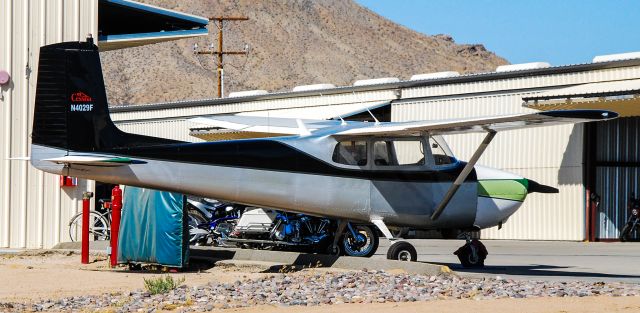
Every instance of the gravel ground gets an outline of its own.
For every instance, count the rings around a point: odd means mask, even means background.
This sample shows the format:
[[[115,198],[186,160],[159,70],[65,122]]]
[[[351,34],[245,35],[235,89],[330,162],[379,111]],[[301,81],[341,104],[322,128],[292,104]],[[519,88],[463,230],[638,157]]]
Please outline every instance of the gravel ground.
[[[487,279],[461,278],[454,275],[428,276],[389,273],[382,271],[364,271],[351,272],[305,272],[274,274],[262,278],[239,280],[232,283],[224,283],[212,282],[206,285],[190,287],[183,286],[164,294],[151,295],[144,290],[119,293],[109,293],[98,296],[78,296],[32,303],[0,303],[0,311],[14,312],[31,311],[92,311],[103,310],[121,312],[151,312],[167,310],[179,310],[183,312],[245,307],[267,304],[285,306],[304,306],[327,305],[347,303],[374,303],[428,301],[446,299],[472,299],[476,300],[508,298],[609,296],[640,296],[640,284],[612,283],[523,281],[497,278]]]

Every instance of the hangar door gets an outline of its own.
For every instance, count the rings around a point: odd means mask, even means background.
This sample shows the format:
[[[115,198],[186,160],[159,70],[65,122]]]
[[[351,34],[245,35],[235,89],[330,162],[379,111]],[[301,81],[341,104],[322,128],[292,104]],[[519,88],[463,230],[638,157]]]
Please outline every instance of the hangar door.
[[[640,193],[640,117],[626,117],[607,122],[591,124],[592,130],[591,142],[587,144],[591,146],[592,155],[595,159],[591,167],[595,185],[595,192],[601,196],[601,201],[598,208],[593,208],[593,219],[592,230],[596,240],[614,240],[618,239],[620,232],[624,226],[629,215],[627,208],[629,197],[633,194],[637,197]],[[638,234],[634,234],[637,238]]]

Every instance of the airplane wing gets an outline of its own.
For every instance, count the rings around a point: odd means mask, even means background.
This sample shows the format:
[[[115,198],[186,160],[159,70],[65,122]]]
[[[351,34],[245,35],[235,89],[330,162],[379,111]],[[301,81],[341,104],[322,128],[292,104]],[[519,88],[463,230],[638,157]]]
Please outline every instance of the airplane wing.
[[[224,115],[217,116],[201,117],[190,119],[187,121],[209,127],[239,131],[258,133],[266,133],[278,135],[304,135],[310,132],[321,128],[340,125],[342,121],[330,120],[321,120],[299,119],[267,117],[250,116]]]
[[[72,155],[70,156],[66,156],[55,158],[43,159],[43,161],[53,162],[57,164],[74,165],[95,166],[108,167],[112,167],[123,166],[133,164],[140,164],[145,162],[141,161],[133,160],[129,158],[115,157],[92,156],[84,155]]]
[[[435,135],[494,132],[525,128],[597,121],[615,118],[619,115],[613,111],[599,110],[560,110],[552,111],[472,118],[426,121],[379,123],[369,123],[364,127],[348,129],[334,134],[334,136],[379,135],[399,136],[406,135],[415,135],[425,131]]]

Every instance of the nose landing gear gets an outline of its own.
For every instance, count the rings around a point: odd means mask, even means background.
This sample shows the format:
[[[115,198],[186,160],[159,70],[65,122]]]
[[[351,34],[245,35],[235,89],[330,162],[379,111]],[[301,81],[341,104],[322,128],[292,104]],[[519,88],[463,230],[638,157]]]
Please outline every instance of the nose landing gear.
[[[466,268],[479,268],[484,267],[484,261],[488,253],[486,247],[477,239],[471,239],[471,235],[468,233],[464,233],[466,243],[452,254],[456,255],[459,259],[462,266]]]

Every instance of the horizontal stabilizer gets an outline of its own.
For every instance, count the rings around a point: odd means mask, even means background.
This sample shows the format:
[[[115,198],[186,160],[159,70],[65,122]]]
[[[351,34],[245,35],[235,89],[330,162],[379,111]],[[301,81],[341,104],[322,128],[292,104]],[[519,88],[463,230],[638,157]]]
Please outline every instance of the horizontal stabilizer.
[[[43,159],[43,161],[53,162],[57,164],[74,165],[94,166],[107,167],[112,167],[123,166],[133,164],[143,164],[147,162],[133,160],[128,158],[118,157],[87,156],[85,155],[72,155],[57,158]]]

